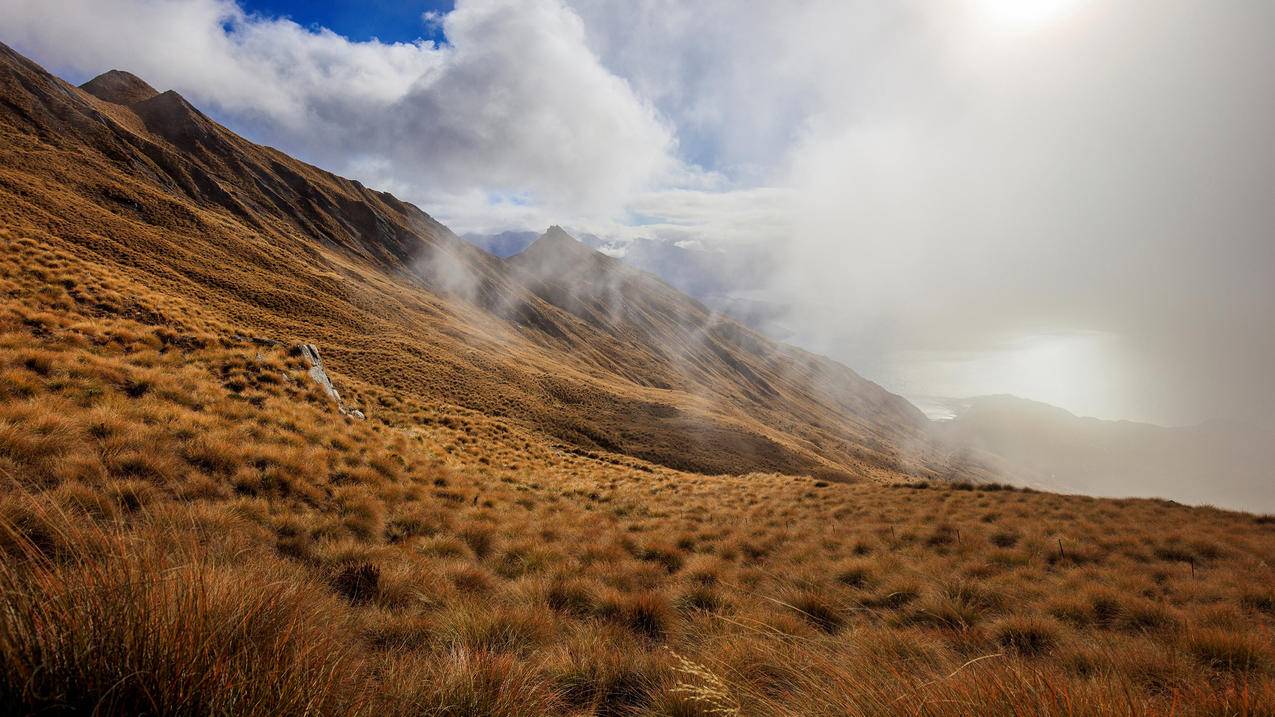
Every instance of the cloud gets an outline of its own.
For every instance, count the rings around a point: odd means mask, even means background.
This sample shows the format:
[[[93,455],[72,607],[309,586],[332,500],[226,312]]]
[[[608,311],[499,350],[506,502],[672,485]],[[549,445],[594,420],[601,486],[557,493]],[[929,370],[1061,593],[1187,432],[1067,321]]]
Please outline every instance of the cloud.
[[[837,306],[837,321],[816,321],[808,331],[821,336],[829,350],[859,364],[877,363],[883,376],[898,368],[896,350],[984,352],[994,366],[1005,344],[1063,332],[1096,332],[1117,337],[1120,348],[1075,381],[1126,387],[1068,408],[1100,415],[1182,423],[1229,415],[1267,420],[1275,414],[1275,384],[1259,366],[1275,361],[1275,341],[1260,326],[1275,314],[1275,292],[1265,277],[1274,268],[1275,148],[1265,137],[1275,117],[1275,92],[1260,69],[1275,62],[1270,5],[1169,1],[1150,9],[1139,3],[1089,3],[1067,24],[1031,37],[990,36],[940,14],[916,16],[915,36],[927,43],[875,70],[897,78],[914,77],[873,102],[869,114],[848,94],[811,126],[790,155],[787,181],[795,190],[798,237],[788,248],[784,283],[797,302],[809,303],[812,294]]]
[[[1275,382],[1261,366],[1275,364],[1275,337],[1264,326],[1274,314],[1275,145],[1268,140],[1275,117],[1275,91],[1266,69],[1275,64],[1275,5],[1240,1],[1054,2],[1059,11],[1025,18],[1009,0],[955,0],[947,3],[810,0],[780,4],[575,1],[602,62],[626,77],[678,126],[683,144],[707,143],[698,154],[752,193],[759,185],[783,189],[767,223],[732,227],[720,218],[699,217],[694,225],[722,230],[708,239],[769,232],[772,300],[792,307],[784,322],[803,344],[836,357],[899,390],[986,390],[997,366],[1019,365],[1060,336],[1102,335],[1066,388],[1042,382],[1034,393],[1083,413],[1180,423],[1230,415],[1270,421],[1275,415]],[[690,201],[707,214],[741,208],[722,197],[686,195],[646,214],[685,215]],[[965,366],[935,379],[939,368]]]
[[[453,12],[429,20],[442,23],[449,44],[354,42],[324,29],[314,31],[287,20],[250,15],[229,0],[64,0],[53,14],[44,0],[3,0],[3,39],[56,70],[85,78],[111,67],[131,70],[161,89],[171,87],[243,132],[321,165],[393,189],[425,205],[453,206],[468,215],[484,205],[510,202],[585,216],[612,214],[630,194],[650,187],[660,176],[676,171],[673,131],[624,81],[603,68],[585,42],[581,19],[558,0],[462,0]]]

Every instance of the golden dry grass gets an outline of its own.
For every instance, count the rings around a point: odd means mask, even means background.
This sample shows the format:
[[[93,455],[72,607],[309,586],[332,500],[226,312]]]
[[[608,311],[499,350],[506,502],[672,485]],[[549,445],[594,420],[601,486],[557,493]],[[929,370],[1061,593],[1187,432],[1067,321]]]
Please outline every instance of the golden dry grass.
[[[256,345],[210,323],[202,327],[147,323],[148,304],[163,300],[135,285],[116,288],[138,311],[109,305],[114,278],[34,243],[14,242],[0,284],[0,436],[1,524],[0,702],[15,711],[193,714],[617,715],[1102,714],[1260,715],[1275,712],[1274,580],[1275,520],[1158,501],[1103,500],[962,484],[899,481],[843,484],[782,475],[708,476],[682,473],[622,456],[572,450],[518,423],[351,381],[341,386],[372,414],[367,422],[340,417],[287,348]],[[67,284],[94,286],[97,312],[87,312]]]

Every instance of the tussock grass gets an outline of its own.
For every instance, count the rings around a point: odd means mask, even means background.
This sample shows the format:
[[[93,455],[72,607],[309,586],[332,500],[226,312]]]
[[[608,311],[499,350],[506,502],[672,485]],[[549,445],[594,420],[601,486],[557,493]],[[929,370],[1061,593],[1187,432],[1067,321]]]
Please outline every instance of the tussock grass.
[[[182,714],[579,715],[1113,714],[1260,715],[1275,713],[1275,655],[1272,650],[1275,526],[1252,516],[1154,501],[1106,500],[925,482],[925,490],[895,487],[911,481],[838,483],[784,475],[701,476],[621,458],[568,451],[530,426],[348,379],[369,420],[340,418],[284,347],[259,346],[194,318],[157,325],[108,311],[89,316],[31,301],[0,304],[0,702],[10,711]],[[78,281],[111,281],[78,271]]]
[[[274,572],[259,565],[225,568],[208,563],[198,553],[167,555],[151,543],[100,532],[72,534],[69,522],[46,507],[32,505],[31,513],[56,526],[67,553],[51,561],[48,547],[29,539],[30,532],[10,522],[0,523],[0,530],[17,549],[0,567],[0,590],[5,602],[0,621],[0,703],[29,710],[78,713],[227,714],[262,715],[292,712],[339,712],[358,708],[361,695],[342,691],[339,676],[357,667],[350,644],[340,638],[349,618],[302,577],[285,570]]]

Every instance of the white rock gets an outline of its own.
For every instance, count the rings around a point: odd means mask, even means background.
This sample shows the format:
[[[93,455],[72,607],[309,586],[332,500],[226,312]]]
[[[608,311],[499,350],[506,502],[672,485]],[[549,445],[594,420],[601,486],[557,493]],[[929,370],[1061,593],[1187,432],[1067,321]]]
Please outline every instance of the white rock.
[[[341,406],[342,399],[324,370],[317,346],[310,344],[303,344],[300,349],[302,355],[310,365],[309,374],[314,381],[320,385],[328,396]]]

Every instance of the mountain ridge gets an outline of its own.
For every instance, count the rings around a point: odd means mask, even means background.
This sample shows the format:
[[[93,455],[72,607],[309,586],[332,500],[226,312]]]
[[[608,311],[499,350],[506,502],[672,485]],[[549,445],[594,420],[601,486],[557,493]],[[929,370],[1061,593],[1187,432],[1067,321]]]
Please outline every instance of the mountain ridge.
[[[0,116],[10,150],[4,184],[11,224],[83,256],[133,273],[156,290],[195,303],[241,330],[322,345],[328,369],[365,384],[497,415],[513,416],[569,444],[624,454],[674,468],[711,473],[740,473],[758,470],[849,477],[902,473],[949,475],[948,457],[928,441],[924,422],[908,403],[836,363],[773,342],[715,313],[658,280],[594,251],[556,227],[545,246],[565,249],[580,266],[569,272],[555,250],[502,260],[465,242],[416,206],[245,140],[209,118],[174,91],[149,93],[118,72],[85,83],[106,97],[133,101],[121,106],[52,77],[6,47],[0,51]],[[537,275],[529,259],[542,253],[555,268],[554,276]],[[50,154],[41,141],[63,149]]]

